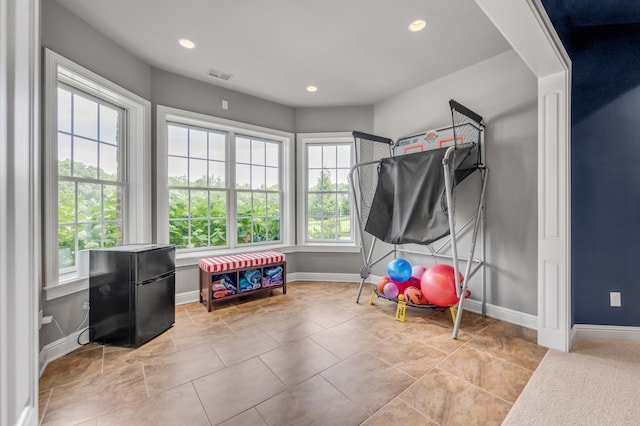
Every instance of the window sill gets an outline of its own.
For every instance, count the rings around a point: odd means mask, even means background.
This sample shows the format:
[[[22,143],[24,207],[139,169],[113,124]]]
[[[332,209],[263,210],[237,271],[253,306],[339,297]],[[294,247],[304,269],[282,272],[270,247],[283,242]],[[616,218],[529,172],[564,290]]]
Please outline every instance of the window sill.
[[[360,253],[360,246],[350,245],[342,245],[318,244],[314,245],[310,244],[294,246],[282,244],[280,245],[272,245],[260,247],[248,247],[223,250],[193,251],[188,252],[176,253],[176,267],[181,268],[197,266],[200,259],[210,257],[244,253],[267,250],[274,250],[285,254],[294,253],[350,253]]]
[[[311,243],[307,243],[307,244],[294,247],[296,252],[306,252],[329,253],[360,253],[360,247],[352,244],[354,243],[343,244]]]
[[[186,267],[197,266],[200,259],[209,257],[239,254],[251,252],[275,250],[284,253],[290,253],[295,251],[296,247],[283,244],[275,244],[273,245],[260,245],[230,249],[212,250],[192,251],[182,252],[176,251],[176,268],[182,268]]]
[[[75,276],[68,277],[62,280],[56,285],[50,285],[44,288],[45,294],[45,298],[47,301],[55,299],[76,293],[89,290],[89,279],[88,275],[82,276],[73,275]]]
[[[310,244],[295,246],[280,244],[248,248],[248,247],[223,250],[191,251],[188,252],[176,253],[176,268],[184,268],[197,266],[200,259],[214,256],[244,253],[255,251],[268,250],[273,250],[281,252],[285,254],[294,253],[360,253],[360,247],[353,245]],[[47,301],[67,296],[76,293],[89,290],[89,275],[80,276],[74,275],[61,279],[58,285],[50,285],[44,288],[45,298]]]

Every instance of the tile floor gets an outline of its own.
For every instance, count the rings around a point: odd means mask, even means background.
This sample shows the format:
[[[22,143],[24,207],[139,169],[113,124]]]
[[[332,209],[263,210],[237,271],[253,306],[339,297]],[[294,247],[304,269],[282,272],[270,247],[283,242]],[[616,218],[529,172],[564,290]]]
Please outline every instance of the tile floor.
[[[396,304],[377,298],[373,307],[367,303],[369,293],[364,292],[359,305],[355,303],[357,283],[290,282],[286,296],[274,289],[273,296],[260,296],[218,304],[210,314],[197,302],[176,307],[176,326],[137,350],[89,344],[49,364],[40,380],[39,409],[41,425],[359,425],[500,425],[547,350],[535,344],[535,331],[465,312],[458,340],[451,339],[452,325],[449,313],[409,307],[405,324],[394,320]]]

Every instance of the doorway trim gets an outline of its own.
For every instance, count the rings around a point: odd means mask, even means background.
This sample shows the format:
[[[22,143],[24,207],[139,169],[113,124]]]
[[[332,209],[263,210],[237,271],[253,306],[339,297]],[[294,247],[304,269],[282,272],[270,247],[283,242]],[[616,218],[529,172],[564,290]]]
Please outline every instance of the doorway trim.
[[[0,0],[0,236],[0,334],[0,425],[34,426],[38,424],[38,377],[39,319],[38,310],[41,287],[40,272],[40,197],[39,98],[40,41],[39,22],[40,0]]]
[[[516,51],[538,79],[538,269],[538,344],[566,352],[571,348],[571,215],[570,144],[571,137],[570,115],[571,62],[540,0],[474,0]]]

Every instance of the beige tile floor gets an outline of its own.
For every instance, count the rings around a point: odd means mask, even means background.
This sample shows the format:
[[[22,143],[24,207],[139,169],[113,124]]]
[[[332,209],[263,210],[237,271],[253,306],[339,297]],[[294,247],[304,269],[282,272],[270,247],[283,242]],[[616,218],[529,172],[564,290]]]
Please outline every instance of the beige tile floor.
[[[276,289],[271,296],[260,296],[220,303],[210,313],[196,303],[176,307],[176,326],[136,350],[89,344],[49,364],[40,380],[39,409],[41,425],[392,425],[500,425],[547,350],[535,344],[535,331],[465,312],[458,340],[451,339],[452,323],[448,312],[408,308],[406,323],[395,321],[395,304],[378,298],[373,306],[367,304],[368,293],[355,303],[357,283],[295,282],[289,284],[286,296]]]

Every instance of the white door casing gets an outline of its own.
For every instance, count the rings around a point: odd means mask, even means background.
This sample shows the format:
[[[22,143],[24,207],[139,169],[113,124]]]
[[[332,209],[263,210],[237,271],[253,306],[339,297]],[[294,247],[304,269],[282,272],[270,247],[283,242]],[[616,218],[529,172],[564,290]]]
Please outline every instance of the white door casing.
[[[540,1],[536,0],[474,0],[482,9],[538,78],[538,296],[538,344],[566,352],[570,349],[571,311],[570,222],[570,112],[571,62]]]
[[[0,0],[0,425],[38,425],[38,312],[40,289],[40,202],[39,111],[39,0]]]

